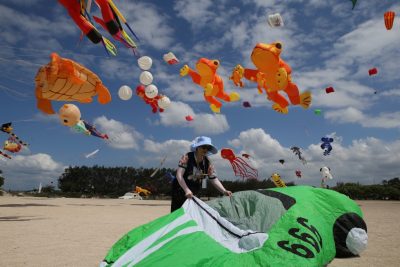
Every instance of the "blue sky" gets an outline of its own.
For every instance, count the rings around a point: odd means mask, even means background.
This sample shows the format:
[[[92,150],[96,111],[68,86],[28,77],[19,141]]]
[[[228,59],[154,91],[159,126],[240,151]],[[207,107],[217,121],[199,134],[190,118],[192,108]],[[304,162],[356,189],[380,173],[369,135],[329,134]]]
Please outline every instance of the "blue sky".
[[[85,38],[79,43],[80,32],[58,1],[38,0],[1,0],[0,5],[0,122],[12,121],[17,135],[30,144],[29,149],[13,155],[11,160],[0,160],[0,166],[6,178],[5,189],[30,189],[56,180],[67,166],[88,165],[156,167],[163,157],[168,156],[164,166],[175,168],[180,155],[188,151],[189,143],[198,135],[209,135],[218,148],[232,147],[238,155],[245,153],[251,155],[250,163],[258,169],[260,179],[268,178],[274,172],[279,172],[285,181],[294,181],[298,184],[319,185],[321,177],[319,169],[324,166],[330,166],[334,179],[330,183],[354,181],[369,184],[400,176],[400,113],[399,108],[400,92],[398,71],[400,59],[400,21],[397,15],[392,31],[385,30],[383,15],[385,11],[392,10],[400,15],[400,4],[395,1],[359,0],[354,10],[349,0],[294,0],[290,1],[256,0],[237,1],[233,0],[115,1],[140,39],[139,52],[153,59],[152,73],[158,90],[172,100],[171,106],[162,114],[152,114],[150,108],[135,95],[128,101],[121,100],[117,93],[121,85],[129,85],[134,91],[139,82],[140,70],[135,56],[118,42],[114,42],[118,49],[118,57],[108,57],[101,45],[94,45]],[[36,107],[34,78],[39,67],[48,63],[50,52],[57,52],[60,56],[72,59],[89,68],[99,76],[112,94],[112,102],[106,105],[97,104],[96,97],[91,104],[74,103],[80,108],[83,119],[94,123],[98,129],[108,133],[115,141],[107,144],[100,139],[74,133],[59,123],[57,117],[42,114]],[[272,104],[264,95],[259,95],[255,86],[247,81],[243,89],[234,86],[228,78],[233,67],[238,64],[251,68],[250,54],[257,42],[271,43],[278,40],[283,42],[282,58],[292,67],[292,78],[302,92],[308,90],[312,91],[313,103],[309,110],[291,106],[287,115],[278,114],[270,108]],[[239,92],[243,101],[250,101],[252,108],[244,109],[240,103],[224,103],[221,114],[213,114],[203,99],[202,88],[179,76],[179,69],[186,63],[192,68],[200,57],[221,60],[218,72],[224,79],[225,90]],[[229,164],[218,155],[211,157],[216,166],[220,179],[235,179]],[[330,156],[324,156],[320,146],[322,136],[334,136],[333,150]],[[268,15],[280,12],[286,25],[281,28],[271,28],[267,23]],[[180,64],[171,66],[163,62],[162,55],[170,51],[178,57]],[[300,146],[309,164],[303,165],[290,150],[291,146]],[[368,76],[368,69],[378,67],[378,76]],[[54,109],[58,110],[65,103],[52,101]],[[301,169],[304,178],[296,179],[295,169]],[[87,159],[84,155],[100,148],[96,155]],[[325,94],[325,87],[335,87],[335,93]],[[185,115],[192,115],[194,119],[191,123],[185,120]],[[94,6],[91,13],[99,16],[99,9]],[[322,115],[316,116],[313,109],[322,109]],[[279,164],[278,159],[285,159],[285,164]],[[2,140],[8,138],[2,133]]]

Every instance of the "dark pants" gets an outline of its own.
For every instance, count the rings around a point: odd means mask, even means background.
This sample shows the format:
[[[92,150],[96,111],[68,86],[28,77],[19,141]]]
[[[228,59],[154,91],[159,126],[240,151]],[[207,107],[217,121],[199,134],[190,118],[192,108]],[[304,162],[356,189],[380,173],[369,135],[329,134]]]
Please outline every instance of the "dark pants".
[[[186,197],[184,191],[179,184],[177,180],[178,179],[174,179],[172,183],[172,194],[171,209],[171,213],[176,210],[182,207],[187,198]],[[200,188],[194,187],[189,184],[191,183],[187,183],[187,184],[189,188],[195,196],[198,192],[199,192]]]

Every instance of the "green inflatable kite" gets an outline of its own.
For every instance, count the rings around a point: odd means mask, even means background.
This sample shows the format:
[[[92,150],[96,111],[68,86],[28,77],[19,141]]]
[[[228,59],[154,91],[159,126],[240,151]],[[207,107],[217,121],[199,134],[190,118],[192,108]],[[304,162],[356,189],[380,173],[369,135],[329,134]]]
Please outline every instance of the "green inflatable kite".
[[[100,266],[102,267],[129,266],[170,267],[187,266],[209,267],[222,266],[232,267],[255,266],[272,267],[276,266],[295,267],[325,266],[336,257],[349,257],[360,254],[367,246],[367,228],[361,211],[358,205],[346,196],[331,190],[304,186],[293,186],[265,190],[236,192],[231,198],[225,197],[213,200],[205,203],[196,198],[186,201],[183,207],[174,212],[132,230],[124,236],[111,248]]]

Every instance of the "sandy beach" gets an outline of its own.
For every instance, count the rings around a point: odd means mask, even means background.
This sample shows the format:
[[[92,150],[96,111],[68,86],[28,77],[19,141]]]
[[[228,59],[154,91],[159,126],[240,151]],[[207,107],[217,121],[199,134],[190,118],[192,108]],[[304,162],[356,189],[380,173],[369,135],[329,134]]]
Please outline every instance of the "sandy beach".
[[[133,228],[169,213],[170,201],[102,199],[43,198],[1,196],[0,201],[0,266],[9,266],[13,267],[26,266],[55,267],[60,266],[69,266],[84,267],[97,266],[112,245],[124,234]],[[358,201],[363,211],[368,228],[369,242],[367,250],[359,258],[343,259],[336,259],[328,266],[343,266],[347,267],[358,266],[376,266],[395,267],[400,266],[400,255],[398,247],[400,246],[400,202],[388,201]]]

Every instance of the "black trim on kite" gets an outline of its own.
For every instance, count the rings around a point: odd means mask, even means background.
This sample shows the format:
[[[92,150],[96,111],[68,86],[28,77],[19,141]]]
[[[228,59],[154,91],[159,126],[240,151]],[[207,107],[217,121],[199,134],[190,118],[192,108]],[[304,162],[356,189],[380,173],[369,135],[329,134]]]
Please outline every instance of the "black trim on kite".
[[[279,199],[282,203],[285,209],[287,210],[297,203],[296,202],[295,198],[289,196],[279,192],[271,190],[265,189],[259,189],[256,191],[267,196]]]
[[[336,219],[333,228],[333,234],[335,243],[336,251],[336,258],[345,258],[357,256],[352,253],[347,247],[346,243],[346,239],[349,232],[354,228],[359,228],[364,229],[367,233],[367,227],[365,221],[358,214],[354,213],[345,213]]]
[[[87,36],[89,40],[90,40],[95,44],[99,43],[102,39],[102,35],[95,29],[93,29],[89,31],[86,36]]]

